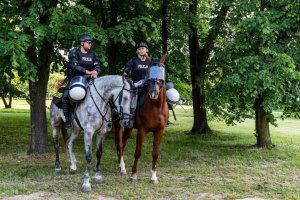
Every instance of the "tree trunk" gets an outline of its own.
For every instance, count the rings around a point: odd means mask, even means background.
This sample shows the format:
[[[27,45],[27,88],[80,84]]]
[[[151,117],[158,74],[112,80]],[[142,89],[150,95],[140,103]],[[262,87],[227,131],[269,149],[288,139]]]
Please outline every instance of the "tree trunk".
[[[4,95],[1,95],[2,100],[4,105],[6,109],[11,108],[11,102],[9,105],[9,102],[8,104]]]
[[[226,17],[230,4],[220,3],[220,8],[216,8],[216,17],[210,21],[210,29],[206,38],[205,37],[203,48],[200,48],[198,34],[195,25],[191,22],[190,26],[192,33],[189,37],[190,64],[190,66],[192,85],[193,104],[194,118],[194,123],[191,132],[194,134],[211,134],[212,131],[208,125],[207,120],[207,114],[205,106],[205,81],[206,67],[209,60],[209,56],[213,50],[214,44],[218,35],[220,34],[220,30]],[[189,8],[189,12],[193,14],[197,17],[197,8],[198,4],[197,0],[193,0]]]
[[[271,147],[272,145],[269,128],[269,122],[267,118],[267,114],[263,108],[262,105],[264,99],[262,97],[258,97],[255,101],[255,117],[256,115],[255,122],[256,129],[257,145],[259,147]]]
[[[29,84],[29,88],[31,104],[30,103],[31,121],[31,143],[28,152],[30,154],[37,154],[48,153],[49,151],[48,139],[47,128],[46,105],[45,103],[46,99],[47,84],[49,79],[50,69],[50,65],[51,61],[50,60],[53,50],[52,44],[48,42],[44,42],[43,46],[38,57],[40,65],[38,65],[37,72],[38,79],[34,82],[30,81]]]
[[[167,27],[168,19],[168,10],[170,2],[170,0],[163,0],[162,9],[162,55],[167,54],[168,40],[168,25]]]
[[[206,53],[200,50],[197,30],[195,26],[191,24],[192,35],[189,36],[189,42],[190,64],[190,69],[192,85],[193,110],[194,116],[194,121],[193,126],[191,132],[193,134],[210,134],[213,132],[208,125],[205,106],[205,99],[204,82],[205,66],[206,64],[204,59],[200,60],[201,54]],[[189,8],[190,12],[196,15],[197,11],[197,0],[193,0]]]
[[[117,44],[111,39],[109,40],[108,53],[108,64],[109,74],[116,74],[116,62],[117,54],[119,50]],[[117,1],[115,0],[111,0],[110,3],[110,21],[108,22],[108,26],[111,27],[112,27],[118,24],[118,14],[119,10],[118,6],[119,6]]]
[[[116,44],[113,40],[111,40],[109,41],[108,52],[108,68],[109,74],[116,74],[116,66],[115,68],[117,55],[118,48]]]
[[[10,93],[9,95],[9,99],[8,108],[12,108],[12,97],[13,97]]]
[[[31,143],[28,152],[28,154],[37,154],[48,153],[49,151],[48,139],[47,130],[47,123],[46,112],[45,97],[47,87],[43,86],[41,82],[45,82],[39,80],[34,82],[30,81],[29,86],[30,98],[31,104],[30,102],[31,124]],[[42,75],[45,79],[49,79],[46,72],[43,73],[45,74],[40,74],[39,78],[42,78]],[[38,69],[41,73],[42,67]]]
[[[7,104],[8,105],[4,96],[5,95],[1,95],[1,98],[5,107],[6,108],[7,108]]]

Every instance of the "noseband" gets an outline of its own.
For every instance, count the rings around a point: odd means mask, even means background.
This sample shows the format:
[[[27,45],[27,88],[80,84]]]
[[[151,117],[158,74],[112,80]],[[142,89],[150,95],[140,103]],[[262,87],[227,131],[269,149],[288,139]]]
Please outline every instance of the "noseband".
[[[134,88],[133,82],[129,80],[125,80],[123,77],[123,86],[121,90],[117,96],[114,100],[112,98],[110,102],[109,102],[111,107],[113,108],[113,112],[117,114],[118,114],[120,120],[129,119],[129,120],[133,120],[135,116],[134,114],[135,112],[135,107],[131,107],[130,109],[130,113],[125,113],[124,114],[122,105],[123,95],[124,91],[126,91],[130,93],[136,97],[136,91],[132,88]],[[124,81],[127,81],[130,85],[130,89],[127,89],[126,90]],[[118,111],[117,107],[115,106],[116,104],[117,98],[120,110]],[[131,102],[131,106],[136,106],[134,105],[136,104]]]
[[[121,90],[115,99],[112,98],[107,101],[99,92],[96,87],[94,83],[94,80],[91,81],[90,85],[92,84],[95,90],[98,95],[103,101],[108,103],[112,109],[112,112],[116,113],[119,117],[120,118],[115,120],[131,119],[130,120],[134,119],[134,113],[135,107],[132,112],[132,109],[130,109],[130,113],[124,113],[123,111],[123,107],[121,106],[122,102],[123,92],[126,91],[131,93],[136,94],[136,93],[133,88],[133,84],[129,81],[127,81],[130,85],[130,89],[126,89],[125,86],[125,81],[123,77],[123,86]],[[103,114],[97,105],[92,95],[90,88],[89,87],[90,94],[93,101],[95,105],[103,120],[107,122],[113,122],[105,118],[108,111],[108,108]],[[119,105],[120,109],[119,111],[116,105],[116,104],[117,98]]]
[[[160,93],[164,85],[164,81],[160,81],[159,79],[152,79],[148,80],[148,82],[154,84],[154,88],[156,84],[157,85],[159,86],[159,90],[158,93]],[[150,96],[150,92],[154,91],[153,90],[149,90],[149,85],[148,87],[148,93]]]

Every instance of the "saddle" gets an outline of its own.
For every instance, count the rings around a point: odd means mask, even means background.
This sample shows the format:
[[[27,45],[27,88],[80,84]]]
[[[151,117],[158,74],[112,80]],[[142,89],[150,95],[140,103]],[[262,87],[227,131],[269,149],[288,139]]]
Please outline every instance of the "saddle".
[[[61,109],[62,107],[62,96],[61,98],[62,94],[64,93],[65,87],[61,87],[57,89],[57,92],[61,94],[61,95],[53,96],[52,101],[52,103],[56,105],[57,107]],[[59,97],[57,96],[61,96]]]
[[[62,97],[59,97],[53,96],[52,103],[56,105],[57,107],[61,109],[62,107]]]

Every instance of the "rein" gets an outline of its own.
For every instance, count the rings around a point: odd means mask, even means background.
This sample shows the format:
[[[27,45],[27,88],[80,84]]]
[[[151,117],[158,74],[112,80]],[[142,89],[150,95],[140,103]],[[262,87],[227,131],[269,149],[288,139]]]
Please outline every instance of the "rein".
[[[91,97],[95,106],[102,118],[104,122],[113,122],[119,120],[120,118],[125,119],[129,119],[133,118],[133,115],[125,113],[123,113],[123,109],[121,105],[122,101],[123,92],[124,90],[130,92],[133,90],[127,89],[125,87],[124,78],[123,81],[123,86],[121,90],[114,100],[111,99],[108,101],[103,97],[97,89],[94,83],[94,81],[93,79],[89,85],[91,85],[92,84],[95,90],[98,95],[103,101],[106,105],[108,103],[110,106],[112,110],[112,112],[117,113],[119,117],[118,118],[114,120],[110,120],[106,119],[106,116],[108,112],[108,109],[105,110],[107,111],[103,114],[100,109],[97,105],[93,96],[89,87],[90,95]],[[119,102],[120,108],[120,111],[118,111],[116,106],[115,104],[118,98]],[[128,118],[123,117],[125,116],[128,116]]]
[[[108,120],[107,121],[106,117],[105,117],[108,112],[108,110],[107,108],[105,114],[102,113],[100,109],[97,105],[91,92],[90,88],[88,88],[90,93],[91,98],[95,106],[102,118],[102,120],[104,120],[106,122],[113,122]],[[95,86],[94,81],[93,79],[89,85],[91,85],[92,84],[99,97],[103,100],[103,102],[107,103],[105,98],[101,95]],[[119,94],[120,94],[122,90],[121,90]],[[101,124],[101,126],[100,129],[102,126]],[[111,107],[111,104],[110,105]]]

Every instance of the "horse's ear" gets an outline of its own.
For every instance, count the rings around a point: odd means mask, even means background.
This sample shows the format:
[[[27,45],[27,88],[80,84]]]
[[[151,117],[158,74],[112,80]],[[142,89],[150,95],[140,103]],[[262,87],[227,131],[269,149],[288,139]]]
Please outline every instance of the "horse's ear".
[[[160,62],[161,63],[163,63],[164,64],[166,60],[166,55],[165,53],[162,57],[161,55]]]
[[[151,66],[152,61],[151,57],[148,56],[148,54],[145,55],[146,59],[146,60],[149,66]]]

